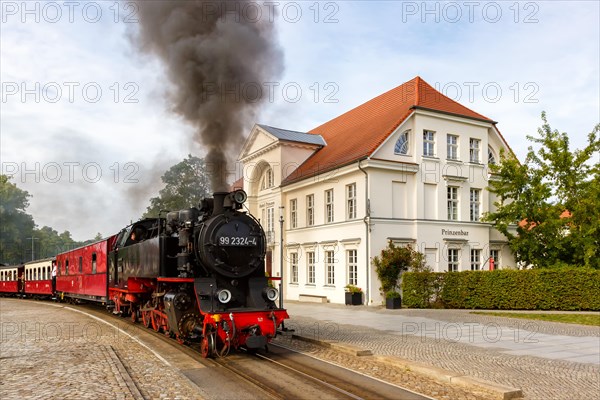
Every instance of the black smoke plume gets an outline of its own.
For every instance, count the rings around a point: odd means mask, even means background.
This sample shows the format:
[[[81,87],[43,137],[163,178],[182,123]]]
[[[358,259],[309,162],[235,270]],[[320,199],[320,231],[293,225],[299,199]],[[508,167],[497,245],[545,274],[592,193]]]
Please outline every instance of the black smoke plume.
[[[197,131],[195,139],[207,150],[206,161],[213,171],[211,181],[213,191],[227,189],[225,174],[228,158],[240,150],[244,137],[254,122],[259,108],[269,96],[264,84],[278,79],[283,70],[283,55],[277,43],[274,26],[265,10],[257,10],[257,2],[239,1],[189,1],[138,1],[139,11],[139,33],[136,39],[141,48],[145,52],[157,55],[165,64],[168,77],[171,82],[170,99],[174,111],[185,118]]]

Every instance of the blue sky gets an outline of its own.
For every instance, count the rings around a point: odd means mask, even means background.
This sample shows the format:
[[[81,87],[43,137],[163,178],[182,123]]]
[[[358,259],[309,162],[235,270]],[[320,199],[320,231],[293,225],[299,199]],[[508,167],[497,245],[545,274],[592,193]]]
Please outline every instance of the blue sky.
[[[540,124],[540,113],[546,110],[552,127],[569,133],[574,147],[583,147],[587,133],[600,121],[600,9],[596,1],[488,2],[279,2],[274,20],[285,59],[285,72],[278,78],[272,101],[266,102],[256,122],[304,132],[418,75],[435,87],[470,108],[499,122],[499,129],[522,160],[528,145],[524,135],[534,133]],[[193,130],[170,111],[164,97],[169,84],[160,62],[135,50],[128,37],[137,30],[136,22],[126,23],[124,17],[134,10],[128,2],[80,2],[71,15],[62,2],[28,2],[28,14],[22,2],[2,1],[0,79],[2,83],[0,155],[3,173],[14,172],[14,182],[32,194],[30,210],[38,224],[71,231],[76,239],[87,239],[99,231],[107,236],[139,216],[160,187],[160,176],[164,170],[190,153],[201,156],[204,150],[189,140]],[[291,90],[286,97],[281,88],[301,88],[299,99]],[[265,8],[261,18],[269,18]],[[81,216],[75,225],[73,215]]]

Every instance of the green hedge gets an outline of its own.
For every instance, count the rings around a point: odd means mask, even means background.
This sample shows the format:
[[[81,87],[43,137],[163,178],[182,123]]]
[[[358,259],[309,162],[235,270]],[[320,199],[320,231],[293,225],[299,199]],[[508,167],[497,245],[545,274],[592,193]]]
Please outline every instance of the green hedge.
[[[548,310],[600,310],[600,270],[573,267],[550,269],[477,271],[447,272],[442,273],[424,272],[405,272],[402,277],[403,305],[412,308],[441,308],[493,309]]]

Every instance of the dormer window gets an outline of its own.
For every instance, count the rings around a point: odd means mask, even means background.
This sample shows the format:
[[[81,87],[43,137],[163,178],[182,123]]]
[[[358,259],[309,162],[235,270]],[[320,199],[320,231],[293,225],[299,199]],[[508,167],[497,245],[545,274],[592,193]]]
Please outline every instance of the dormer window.
[[[264,172],[261,185],[261,190],[267,189],[273,187],[274,185],[274,178],[273,171],[271,167],[267,167],[269,168]]]
[[[395,145],[394,152],[395,154],[400,155],[406,155],[408,154],[409,144],[409,130],[408,130],[401,133]]]
[[[496,164],[496,158],[494,152],[492,148],[488,146],[488,164]]]

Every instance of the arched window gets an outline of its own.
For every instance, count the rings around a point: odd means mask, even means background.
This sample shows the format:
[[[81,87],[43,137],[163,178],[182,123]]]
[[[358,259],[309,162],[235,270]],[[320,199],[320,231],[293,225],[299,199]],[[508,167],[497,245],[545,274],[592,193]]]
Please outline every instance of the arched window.
[[[489,145],[488,147],[488,164],[496,164],[496,158],[493,150]]]
[[[396,154],[402,155],[406,155],[408,154],[409,144],[409,130],[408,130],[401,133],[395,145],[394,152]]]
[[[261,190],[267,189],[273,187],[274,185],[274,178],[273,171],[271,167],[268,167],[265,171],[263,175],[261,186]]]

